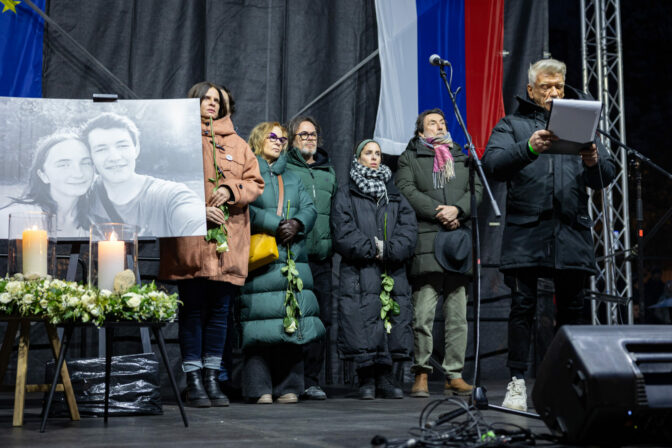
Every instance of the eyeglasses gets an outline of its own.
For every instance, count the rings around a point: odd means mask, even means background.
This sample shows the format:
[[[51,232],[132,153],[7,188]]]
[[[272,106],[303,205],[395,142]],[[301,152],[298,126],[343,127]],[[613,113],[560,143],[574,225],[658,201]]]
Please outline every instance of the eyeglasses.
[[[317,139],[319,135],[317,132],[313,132],[309,133],[304,131],[295,135],[299,136],[302,141],[305,141],[311,139]]]
[[[274,133],[270,133],[267,138],[272,142],[281,142],[279,143],[284,144],[286,143],[288,139],[285,137],[279,137]]]

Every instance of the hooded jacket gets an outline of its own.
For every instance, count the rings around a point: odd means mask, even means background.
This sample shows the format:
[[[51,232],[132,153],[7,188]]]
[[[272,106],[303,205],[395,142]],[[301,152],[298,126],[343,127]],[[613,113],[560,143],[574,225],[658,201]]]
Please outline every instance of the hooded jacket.
[[[492,132],[483,157],[483,164],[487,175],[507,184],[506,218],[501,249],[500,271],[531,267],[541,267],[555,269],[576,269],[592,273],[596,272],[593,239],[591,233],[592,221],[589,215],[587,187],[598,190],[608,186],[616,176],[616,166],[611,155],[599,141],[595,142],[598,148],[598,165],[587,167],[579,156],[554,154],[533,155],[528,148],[528,141],[535,131],[545,129],[549,114],[547,110],[526,98],[517,97],[519,105],[516,112],[501,119]],[[566,99],[586,99],[585,95],[566,85]]]
[[[315,163],[308,165],[297,148],[293,147],[288,152],[287,169],[295,173],[300,177],[312,199],[317,211],[317,217],[314,228],[308,233],[306,241],[309,259],[319,261],[324,260],[332,255],[332,238],[330,228],[331,203],[336,190],[336,176],[326,151],[318,147],[314,157]]]
[[[216,243],[206,241],[204,236],[200,236],[160,239],[160,259],[159,278],[166,280],[179,280],[197,278],[205,278],[218,281],[225,281],[239,286],[243,285],[248,273],[248,265],[250,238],[250,220],[248,204],[252,202],[262,193],[264,186],[257,159],[245,141],[236,134],[231,119],[225,117],[213,122],[216,147],[216,153],[213,157],[212,138],[209,133],[209,124],[202,123],[202,149],[203,153],[205,198],[207,202],[213,194],[214,184],[207,179],[215,178],[214,156],[224,178],[220,180],[220,186],[227,186],[233,193],[228,205],[230,215],[227,223],[229,251],[221,253],[216,253]],[[208,221],[208,229],[216,225]]]

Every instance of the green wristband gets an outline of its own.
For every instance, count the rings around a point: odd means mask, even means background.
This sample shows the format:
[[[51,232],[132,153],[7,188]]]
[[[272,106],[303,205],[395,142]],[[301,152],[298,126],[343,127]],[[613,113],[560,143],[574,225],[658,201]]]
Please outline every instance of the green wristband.
[[[528,148],[531,153],[536,156],[539,156],[539,152],[538,154],[533,148],[528,139]]]

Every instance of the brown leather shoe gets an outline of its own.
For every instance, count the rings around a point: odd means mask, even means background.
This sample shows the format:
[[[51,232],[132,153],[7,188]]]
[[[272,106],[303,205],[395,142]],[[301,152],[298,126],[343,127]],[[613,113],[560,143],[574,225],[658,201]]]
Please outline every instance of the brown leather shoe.
[[[452,379],[447,379],[445,383],[444,390],[444,395],[468,396],[472,393],[473,387],[467,383],[461,378],[456,378]]]
[[[421,398],[425,398],[429,397],[428,384],[428,373],[419,373],[415,375],[415,379],[410,395],[412,397]]]

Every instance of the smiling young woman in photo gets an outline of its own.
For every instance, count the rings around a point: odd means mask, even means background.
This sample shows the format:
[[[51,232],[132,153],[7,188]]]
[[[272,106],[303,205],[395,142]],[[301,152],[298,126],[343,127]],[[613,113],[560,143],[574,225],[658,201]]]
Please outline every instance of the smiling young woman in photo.
[[[44,211],[56,215],[57,236],[80,237],[88,236],[90,223],[87,214],[85,198],[92,184],[94,172],[92,160],[86,145],[74,129],[62,129],[38,140],[29,175],[28,185],[22,195],[15,198],[2,209],[4,215],[14,212],[32,210]]]

